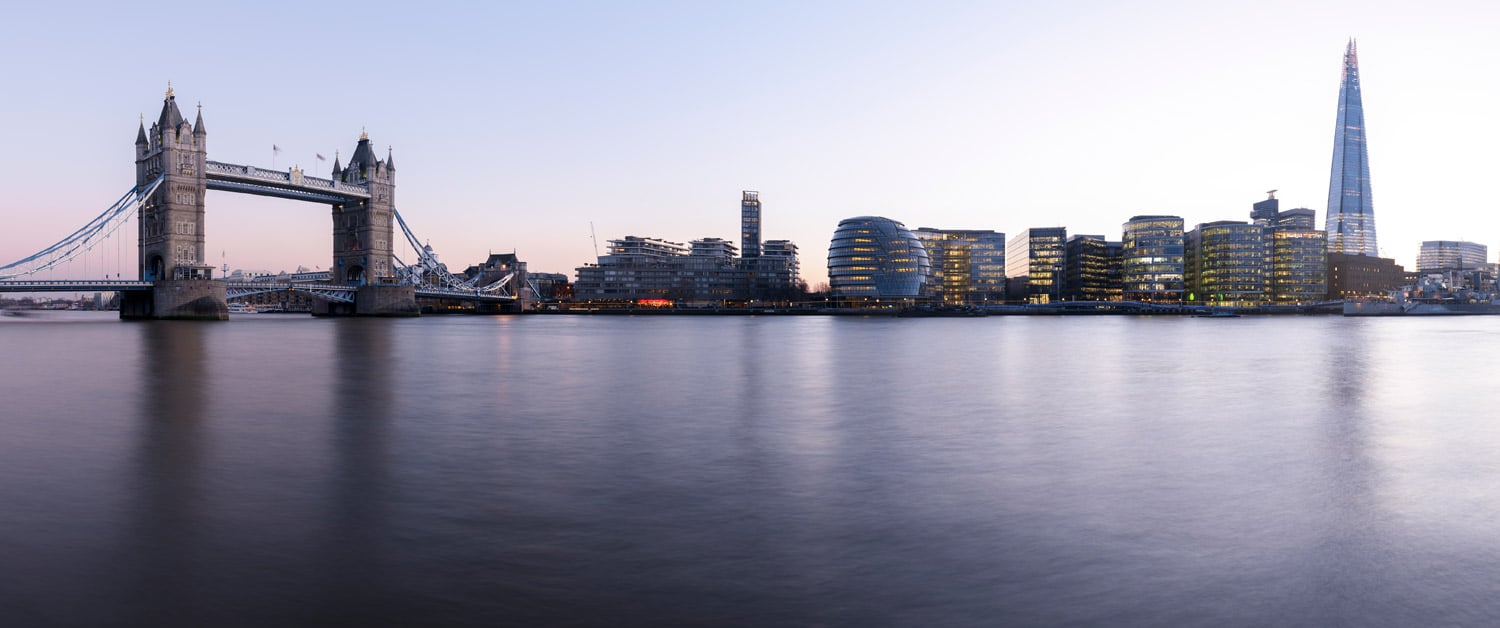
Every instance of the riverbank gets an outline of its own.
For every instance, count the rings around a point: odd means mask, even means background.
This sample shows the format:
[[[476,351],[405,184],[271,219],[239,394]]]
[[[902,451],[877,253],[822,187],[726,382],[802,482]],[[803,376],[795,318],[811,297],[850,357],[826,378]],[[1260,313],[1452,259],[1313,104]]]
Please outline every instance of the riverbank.
[[[1031,316],[1163,315],[1167,316],[1242,315],[1303,315],[1314,314],[1339,315],[1343,314],[1342,301],[1304,306],[1285,306],[1273,305],[1240,308],[1191,305],[1169,305],[1132,302],[1064,302],[1051,304],[970,306],[966,307],[894,307],[872,308],[830,307],[702,307],[679,308],[667,307],[580,307],[528,310],[523,314],[554,315],[698,316],[740,316],[763,315],[802,316],[829,316],[950,317]]]

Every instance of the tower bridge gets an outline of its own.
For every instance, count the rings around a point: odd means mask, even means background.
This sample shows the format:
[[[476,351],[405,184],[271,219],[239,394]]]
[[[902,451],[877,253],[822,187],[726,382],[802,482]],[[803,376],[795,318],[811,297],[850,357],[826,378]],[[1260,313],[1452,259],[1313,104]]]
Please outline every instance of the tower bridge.
[[[389,149],[384,160],[376,157],[367,133],[362,132],[346,166],[336,157],[330,178],[310,177],[295,167],[282,171],[207,159],[207,132],[200,105],[193,123],[184,119],[169,85],[158,117],[148,129],[142,118],[135,141],[136,186],[110,208],[73,234],[33,255],[0,268],[0,292],[117,291],[121,294],[121,319],[227,319],[227,300],[270,291],[300,292],[315,297],[314,314],[374,316],[412,316],[420,313],[416,298],[474,303],[490,309],[520,307],[527,283],[523,269],[487,286],[451,275],[411,231],[395,208],[395,165]],[[332,227],[330,272],[326,282],[283,282],[230,283],[212,279],[213,267],[205,262],[205,196],[208,191],[240,193],[321,204],[330,207]],[[80,256],[114,234],[132,213],[137,217],[138,274],[136,280],[98,281],[35,281],[30,276]],[[418,254],[414,264],[407,265],[394,256],[396,226]]]

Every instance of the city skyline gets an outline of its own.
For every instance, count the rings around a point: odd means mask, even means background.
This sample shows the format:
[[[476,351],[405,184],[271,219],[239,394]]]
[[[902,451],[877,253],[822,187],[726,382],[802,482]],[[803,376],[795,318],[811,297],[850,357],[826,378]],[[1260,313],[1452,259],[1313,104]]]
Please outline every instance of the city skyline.
[[[76,20],[77,10],[25,6],[4,26],[6,67],[22,97],[3,105],[13,142],[3,168],[13,191],[4,208],[12,224],[0,236],[0,259],[17,260],[77,228],[132,183],[131,144],[140,114],[153,115],[169,79],[185,105],[203,103],[211,158],[327,175],[337,150],[346,161],[362,128],[403,164],[396,192],[402,214],[454,266],[476,263],[492,251],[514,251],[537,272],[567,272],[594,259],[590,223],[598,237],[736,238],[736,193],[760,191],[764,237],[793,240],[802,251],[803,275],[814,286],[825,280],[825,250],[839,219],[881,214],[916,228],[1020,230],[1051,226],[1118,239],[1120,224],[1133,215],[1171,214],[1193,224],[1242,218],[1262,190],[1276,188],[1288,206],[1318,208],[1327,191],[1330,56],[1352,36],[1363,44],[1365,94],[1374,107],[1382,194],[1381,254],[1412,268],[1420,241],[1446,238],[1485,242],[1500,226],[1457,181],[1481,177],[1490,167],[1483,150],[1498,132],[1460,123],[1478,116],[1496,87],[1472,79],[1473,69],[1500,59],[1500,48],[1483,35],[1496,25],[1497,11],[1481,3],[1446,3],[1420,11],[1272,3],[1246,8],[1159,4],[1128,8],[1088,3],[1062,8],[956,3],[937,7],[644,5],[640,6],[375,8],[353,16],[334,7],[200,8],[170,43],[147,44],[160,21],[111,5],[84,6],[91,19]],[[210,193],[205,261],[267,270],[329,264],[326,207]],[[161,54],[120,54],[154,45]]]

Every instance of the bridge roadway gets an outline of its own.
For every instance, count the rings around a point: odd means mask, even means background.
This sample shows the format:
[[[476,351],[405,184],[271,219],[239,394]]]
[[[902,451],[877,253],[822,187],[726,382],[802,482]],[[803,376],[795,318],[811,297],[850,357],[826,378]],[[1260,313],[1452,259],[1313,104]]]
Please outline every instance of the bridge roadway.
[[[54,281],[0,281],[0,292],[30,293],[51,292],[92,292],[147,291],[152,289],[153,283],[149,281],[105,280],[58,280]],[[287,290],[305,292],[331,300],[349,302],[358,287],[328,284],[300,282],[289,283],[227,282],[231,298],[256,293]],[[450,290],[418,287],[415,295],[420,298],[446,299],[487,303],[507,303],[515,301],[515,297],[487,294],[477,291]]]
[[[23,293],[44,292],[104,292],[127,291],[148,291],[152,289],[153,281],[105,280],[60,280],[58,281],[0,281],[0,292],[19,292]]]

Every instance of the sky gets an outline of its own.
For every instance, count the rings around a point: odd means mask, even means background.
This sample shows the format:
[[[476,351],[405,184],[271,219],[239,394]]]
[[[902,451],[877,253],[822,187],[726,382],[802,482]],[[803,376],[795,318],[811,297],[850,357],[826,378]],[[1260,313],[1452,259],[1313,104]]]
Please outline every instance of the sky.
[[[1348,39],[1357,37],[1380,253],[1411,268],[1422,240],[1466,239],[1500,249],[1500,219],[1485,189],[1497,168],[1500,126],[1487,122],[1500,98],[1500,5],[1483,2],[1272,2],[862,2],[194,3],[144,10],[127,3],[39,3],[9,8],[0,28],[0,70],[8,85],[0,109],[6,122],[0,265],[27,256],[77,229],[134,185],[133,145],[139,117],[156,118],[169,80],[186,117],[201,102],[210,159],[327,175],[336,150],[346,162],[362,130],[396,162],[396,206],[410,226],[455,269],[513,250],[535,272],[575,273],[612,239],[633,235],[682,242],[709,236],[738,241],[740,191],[760,191],[764,239],[790,239],[800,247],[803,276],[813,285],[826,282],[826,246],[839,219],[883,215],[913,227],[1019,230],[1052,225],[1118,240],[1121,223],[1138,214],[1176,214],[1188,224],[1247,219],[1251,205],[1275,188],[1283,208],[1310,207],[1324,221],[1342,55]],[[208,264],[271,271],[329,265],[332,233],[328,207],[209,191],[206,220]],[[133,230],[97,252],[88,273],[117,265],[135,273]],[[78,264],[55,275],[85,277]]]

